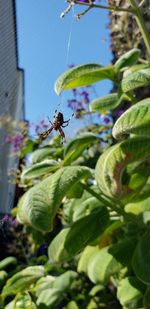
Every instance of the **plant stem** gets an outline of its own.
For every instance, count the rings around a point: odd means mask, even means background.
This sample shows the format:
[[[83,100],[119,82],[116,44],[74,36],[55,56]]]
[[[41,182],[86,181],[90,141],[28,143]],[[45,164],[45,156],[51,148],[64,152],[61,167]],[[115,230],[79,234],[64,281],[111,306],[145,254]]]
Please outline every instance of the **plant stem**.
[[[89,6],[92,8],[97,8],[109,10],[116,11],[122,11],[132,13],[132,9],[122,8],[121,8],[117,6],[111,6],[99,5],[92,3],[93,4],[89,3],[81,2],[77,0],[74,0],[75,5],[76,4]],[[69,0],[68,2],[70,2]]]
[[[110,201],[106,198],[102,196],[96,192],[89,186],[84,183],[79,182],[81,183],[80,184],[83,188],[85,190],[91,194],[91,195],[95,197],[107,207],[114,211],[119,215],[123,217],[126,222],[132,222],[137,225],[141,228],[144,229],[145,227],[145,225],[139,221],[139,220],[135,215],[126,213],[124,210],[124,206],[121,202],[117,201]]]
[[[140,9],[137,4],[135,0],[129,0],[129,1],[131,5],[133,10],[132,12],[135,16],[135,18],[139,27],[140,30],[142,34],[143,39],[145,43],[149,57],[150,57],[150,35],[146,26]]]

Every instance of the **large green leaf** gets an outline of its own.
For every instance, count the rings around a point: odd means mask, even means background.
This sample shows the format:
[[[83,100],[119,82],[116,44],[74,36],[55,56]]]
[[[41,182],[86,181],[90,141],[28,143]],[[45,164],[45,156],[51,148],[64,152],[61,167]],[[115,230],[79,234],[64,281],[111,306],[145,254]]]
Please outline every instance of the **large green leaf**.
[[[30,266],[17,273],[7,280],[6,284],[3,289],[2,292],[2,296],[3,298],[7,296],[8,295],[15,294],[29,289],[30,285],[37,281],[39,278],[45,275],[45,270],[43,266]]]
[[[71,227],[63,230],[55,237],[49,247],[49,255],[50,259],[56,262],[71,258],[75,255],[79,253],[84,247],[92,242],[103,232],[106,227],[108,223],[109,217],[107,210],[105,207],[99,207],[101,208],[96,210],[91,213],[91,214],[84,217],[74,222]]]
[[[99,140],[99,136],[92,133],[88,132],[86,133],[81,134],[70,141],[65,148],[64,153],[64,165],[68,165],[69,164],[80,156],[83,151],[93,143]]]
[[[124,93],[120,98],[117,93],[112,93],[107,95],[96,99],[91,102],[89,106],[91,111],[96,112],[105,112],[114,109],[120,105],[125,98],[125,97]]]
[[[89,277],[92,282],[96,283],[100,283],[104,284],[109,281],[110,277],[114,274],[119,273],[120,270],[125,267],[129,265],[130,265],[134,250],[136,245],[136,242],[135,237],[134,239],[130,239],[124,240],[118,243],[108,247],[105,247],[94,254],[93,254],[89,260],[87,268],[87,272]]]
[[[141,87],[146,86],[150,84],[150,67],[148,68],[139,70],[139,71],[134,72],[130,74],[126,77],[122,79],[121,87],[122,87],[123,92],[127,92],[135,89]]]
[[[70,256],[73,256],[83,249],[84,247],[92,242],[99,236],[100,236],[105,229],[108,223],[109,217],[108,210],[104,207],[99,207],[99,209],[97,208],[91,213],[90,214],[86,216],[81,218],[73,223],[68,234],[67,235],[66,240],[64,246]]]
[[[150,134],[150,97],[139,102],[135,105],[129,108],[116,122],[113,128],[112,135],[113,133],[114,138],[119,139],[129,134],[135,134],[143,136],[144,135],[149,136]]]
[[[120,70],[126,67],[134,65],[138,60],[139,57],[141,52],[140,49],[134,48],[130,50],[124,54],[118,59],[114,65],[117,70]]]
[[[81,65],[70,69],[61,75],[57,80],[55,84],[55,90],[58,95],[65,89],[71,89],[91,84],[104,79],[109,79],[115,81],[116,79],[116,74],[115,69],[111,66],[103,67],[97,64],[84,64],[86,65]]]
[[[135,188],[131,185],[130,187],[130,182],[123,178],[123,173],[128,164],[138,161],[143,160],[141,161],[148,159],[150,156],[150,138],[146,137],[134,137],[129,139],[115,145],[111,147],[102,154],[99,159],[96,166],[96,172],[95,176],[99,187],[102,192],[108,196],[113,197],[117,199],[132,194],[136,193],[136,190],[140,189],[141,185]],[[146,174],[145,183],[147,179],[147,175]],[[143,181],[142,185],[144,185]]]
[[[43,304],[47,307],[45,308],[54,308],[54,304],[55,306],[61,299],[63,295],[63,293],[67,291],[71,286],[72,282],[76,279],[77,275],[77,273],[73,271],[67,271],[61,275],[57,277],[55,277],[54,281],[49,284],[49,282],[48,281],[46,285],[46,280],[44,285],[43,283],[43,288],[38,289],[36,294],[37,294],[38,297],[37,302],[38,305]]]
[[[126,308],[135,309],[141,309],[142,307],[143,293],[145,289],[145,288],[144,284],[135,277],[127,277],[125,278],[119,282],[119,284],[117,292],[117,296],[121,304],[122,305],[128,307]]]
[[[150,285],[150,233],[148,230],[140,239],[137,245],[134,255],[132,263],[134,271],[136,275],[140,280],[146,284]]]
[[[39,177],[47,174],[51,172],[53,172],[57,170],[59,166],[59,163],[57,161],[50,159],[52,160],[45,160],[39,163],[37,163],[24,169],[22,174],[21,176],[21,180],[23,181]]]
[[[26,192],[21,198],[18,205],[18,219],[21,223],[28,224],[32,226],[36,229],[42,231],[42,232],[51,231],[53,227],[53,221],[56,214],[58,208],[61,204],[63,198],[73,185],[79,181],[80,179],[87,178],[91,177],[91,169],[84,167],[75,166],[73,167],[65,167],[60,169],[55,173],[42,181]]]

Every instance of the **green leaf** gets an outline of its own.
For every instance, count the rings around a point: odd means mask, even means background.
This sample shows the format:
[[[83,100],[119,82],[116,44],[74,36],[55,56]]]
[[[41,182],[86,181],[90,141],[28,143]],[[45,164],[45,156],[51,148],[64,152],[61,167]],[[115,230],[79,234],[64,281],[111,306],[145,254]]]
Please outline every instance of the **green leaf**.
[[[123,74],[123,78],[125,78],[129,75],[137,71],[149,68],[149,65],[147,64],[138,64],[134,65],[130,67],[128,67],[128,68],[124,70]]]
[[[134,309],[140,309],[144,306],[142,306],[143,293],[145,289],[145,286],[135,277],[127,277],[122,280],[119,283],[117,294],[117,296],[122,306],[126,306],[127,308]]]
[[[62,299],[62,292],[58,289],[45,289],[47,290],[43,290],[40,294],[37,300],[37,304],[39,307],[37,308],[46,309],[46,308],[49,309],[58,308],[53,306],[56,306],[58,302]]]
[[[5,307],[5,309],[14,309],[15,303],[14,299],[13,301],[9,302]],[[0,306],[0,308],[1,308],[1,307]]]
[[[136,239],[134,238],[135,239],[130,239],[124,240],[118,243],[111,246],[105,247],[94,254],[92,256],[89,260],[89,262],[87,268],[87,272],[89,277],[92,282],[96,283],[100,283],[104,284],[108,282],[111,276],[118,273],[123,268],[129,265],[131,261],[131,259],[133,255],[136,244]]]
[[[90,110],[90,111],[95,112],[105,112],[114,109],[120,105],[125,98],[125,97],[124,93],[120,98],[117,93],[111,93],[111,94],[98,98],[92,101],[89,106]]]
[[[36,229],[43,232],[51,231],[53,228],[53,221],[56,214],[58,208],[61,204],[62,200],[66,194],[74,184],[78,182],[79,180],[91,177],[91,171],[88,167],[73,166],[75,167],[68,166],[70,167],[65,167],[60,169],[52,175],[48,177],[32,188],[27,191],[21,198],[18,205],[18,219],[21,223],[28,224],[32,226]]]
[[[79,309],[78,305],[77,304],[73,299],[72,301],[71,301],[67,304],[66,309]]]
[[[145,309],[150,309],[150,287],[148,287],[144,295],[143,304]]]
[[[101,207],[98,211],[98,209],[89,215],[85,216],[85,217],[78,220],[74,223],[73,223],[71,227],[63,230],[54,238],[49,247],[49,258],[53,261],[58,262],[63,261],[63,260],[72,258],[73,256],[77,254],[87,245],[94,241],[104,230],[108,223],[109,216],[108,215],[107,209],[103,207],[104,208]]]
[[[11,265],[12,267],[12,265],[16,265],[17,263],[17,259],[14,257],[12,256],[8,256],[10,257],[7,257],[4,259],[0,261],[0,270],[1,270],[5,269]]]
[[[123,138],[127,135],[130,134],[134,134],[144,136],[149,136],[150,134],[150,97],[139,102],[131,107],[123,114],[121,116],[116,122],[113,128],[112,135],[113,133],[114,138],[119,139]]]
[[[55,84],[55,91],[58,95],[65,89],[71,89],[91,84],[104,79],[109,79],[115,81],[116,79],[116,73],[113,67],[114,66],[111,66],[103,67],[97,64],[84,64],[86,65],[81,65],[70,69],[61,75],[57,80]]]
[[[49,173],[53,172],[57,170],[59,166],[59,163],[57,161],[50,159],[52,160],[45,160],[39,163],[37,163],[23,170],[23,172],[21,176],[21,180],[23,181],[39,177]]]
[[[140,49],[134,48],[130,50],[124,54],[118,59],[114,65],[114,67],[118,70],[120,70],[126,67],[134,65],[137,62],[141,52]]]
[[[128,164],[138,161],[142,161],[147,160],[150,156],[150,138],[142,136],[144,137],[134,137],[117,144],[111,147],[104,152],[100,157],[97,163],[96,168],[96,173],[95,175],[97,183],[101,191],[108,196],[113,197],[117,199],[131,195],[135,194],[137,189],[142,189],[137,187],[135,191],[130,185],[130,182],[124,182],[123,173]],[[146,177],[145,181],[148,179]]]
[[[30,266],[17,273],[7,280],[6,284],[3,289],[2,292],[2,297],[4,298],[8,295],[16,294],[16,293],[24,291],[29,289],[30,285],[37,281],[39,278],[45,275],[45,271],[43,266]]]
[[[2,288],[5,282],[8,275],[6,271],[2,270],[0,272],[0,290]]]
[[[127,92],[135,89],[141,87],[146,86],[150,84],[150,67],[148,68],[139,70],[139,71],[134,72],[126,77],[122,79],[121,87],[122,87],[123,92]]]
[[[35,309],[37,308],[35,304],[36,303],[33,303],[29,293],[25,292],[27,293],[21,294],[17,294],[15,298],[15,304],[13,308],[14,309]]]
[[[84,216],[88,215],[94,211],[100,209],[100,207],[103,207],[102,203],[96,198],[95,197],[91,197],[87,199],[81,203],[80,203],[79,207],[76,208],[73,214],[73,221],[76,221],[83,217],[86,217]]]
[[[138,201],[129,203],[125,206],[125,210],[127,213],[131,213],[137,215],[141,214],[145,212],[150,211],[150,197],[148,198],[147,198],[141,201]]]
[[[77,273],[73,271],[66,271],[66,272],[59,276],[54,278],[54,279],[49,285],[49,283],[45,281],[45,284],[40,290],[38,289],[37,293],[36,293],[38,297],[37,302],[38,305],[43,304],[48,308],[54,308],[54,304],[55,305],[62,299],[63,295],[63,293],[67,291],[70,287],[72,283],[76,278],[77,277]]]
[[[99,247],[97,246],[86,246],[81,255],[78,263],[78,272],[83,272],[87,274],[88,266],[90,259],[92,259],[93,255],[94,257],[96,253],[99,252]]]
[[[61,262],[65,260],[69,259],[69,255],[67,251],[64,247],[65,242],[66,240],[67,234],[68,234],[70,229],[69,228],[65,228],[61,230],[52,241],[49,246],[48,250],[48,254],[50,261]]]
[[[135,250],[135,251],[132,263],[133,268],[136,275],[142,282],[149,285],[150,283],[150,243],[150,234],[148,230],[140,239]]]
[[[33,152],[32,153],[30,157],[30,162],[33,164],[40,162],[46,159],[52,158],[54,153],[55,153],[56,149],[57,148],[49,147],[44,147],[40,149],[38,149]]]
[[[99,209],[95,209],[91,214],[79,219],[73,223],[67,235],[64,245],[64,247],[70,256],[71,257],[80,252],[87,245],[91,243],[99,236],[100,236],[105,229],[108,223],[109,217],[107,209],[104,207],[100,207]]]
[[[93,143],[99,140],[99,136],[92,133],[88,132],[87,133],[79,134],[81,135],[77,136],[68,143],[64,151],[64,165],[68,165],[73,161],[77,159],[85,149],[91,145]]]

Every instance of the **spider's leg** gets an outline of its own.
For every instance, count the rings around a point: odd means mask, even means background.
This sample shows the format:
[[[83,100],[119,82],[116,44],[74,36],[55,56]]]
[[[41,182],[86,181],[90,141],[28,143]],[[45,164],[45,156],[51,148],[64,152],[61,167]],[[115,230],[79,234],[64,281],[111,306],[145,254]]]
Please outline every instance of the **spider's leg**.
[[[69,121],[67,121],[63,122],[67,124],[61,126],[64,128],[67,127],[69,125]]]
[[[70,121],[72,118],[73,116],[74,118],[74,112],[69,119],[63,122],[63,124],[67,123],[66,124],[65,126],[61,126],[64,127],[68,126]]]
[[[48,120],[52,126],[52,123],[48,115],[47,119],[48,117]]]
[[[58,129],[62,138],[62,144],[67,141],[65,139],[65,134],[61,127]]]
[[[45,131],[39,135],[39,138],[44,139],[42,140],[46,139],[53,129],[53,126],[52,126],[46,131]]]

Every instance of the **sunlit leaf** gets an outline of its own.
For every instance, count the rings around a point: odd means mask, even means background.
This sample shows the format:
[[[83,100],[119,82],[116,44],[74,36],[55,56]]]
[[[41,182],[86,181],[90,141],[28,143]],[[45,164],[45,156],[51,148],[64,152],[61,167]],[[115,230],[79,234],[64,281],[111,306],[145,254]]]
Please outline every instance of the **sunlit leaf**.
[[[68,143],[64,151],[64,165],[68,165],[69,164],[73,161],[77,159],[85,149],[91,145],[93,143],[99,140],[99,139],[98,135],[92,134],[94,133],[86,132],[88,133],[84,133],[77,136]]]
[[[86,246],[81,255],[78,263],[78,272],[83,272],[87,274],[88,266],[90,259],[92,259],[93,255],[94,257],[96,253],[99,252],[99,247],[97,246]]]
[[[124,197],[128,195],[136,193],[137,188],[130,187],[130,181],[125,181],[123,177],[123,173],[128,164],[138,161],[143,160],[141,161],[148,159],[150,156],[150,138],[146,137],[133,137],[115,145],[111,147],[102,154],[99,159],[96,166],[96,172],[95,176],[99,187],[102,192],[107,195],[111,197],[115,197],[117,199],[121,197]],[[146,174],[145,183],[147,179],[147,175]],[[142,187],[138,187],[139,190]]]
[[[117,296],[122,306],[126,306],[127,308],[136,309],[140,309],[144,306],[142,306],[143,302],[142,301],[143,297],[143,293],[145,289],[145,286],[135,277],[127,277],[122,280],[119,283],[117,294]]]
[[[6,284],[3,289],[2,292],[2,296],[3,298],[7,296],[8,295],[15,294],[29,289],[30,285],[35,282],[41,277],[45,275],[45,271],[43,266],[30,266],[17,273],[7,280]]]
[[[21,294],[17,294],[15,298],[15,304],[13,309],[35,309],[38,307],[34,304],[36,303],[33,303],[29,293],[25,292],[27,293]]]
[[[42,304],[46,306],[46,308],[51,308],[53,309],[56,304],[62,299],[63,295],[64,292],[68,292],[67,291],[71,286],[72,282],[76,279],[77,275],[77,273],[73,271],[69,270],[71,271],[67,271],[61,275],[57,277],[55,277],[53,281],[49,284],[49,283],[45,281],[45,285],[43,285],[43,288],[38,289],[37,296],[38,296],[37,303],[38,305]]]
[[[123,92],[127,92],[135,89],[141,87],[146,86],[150,84],[150,68],[145,68],[147,69],[142,69],[138,71],[134,72],[126,77],[122,79],[121,87],[122,87]]]
[[[121,116],[116,122],[113,128],[112,135],[113,133],[114,138],[119,139],[129,134],[135,134],[143,136],[146,135],[146,136],[150,136],[150,97],[139,102],[131,107],[123,114]]]
[[[112,275],[117,273],[123,268],[130,264],[136,244],[136,240],[134,239],[128,239],[126,240],[120,241],[120,242],[111,246],[106,247],[93,254],[89,261],[87,268],[87,272],[89,277],[92,282],[97,283],[103,283],[101,284],[108,282],[110,278]]]
[[[22,223],[32,225],[34,228],[44,232],[52,230],[53,226],[53,221],[56,214],[58,208],[61,204],[63,198],[73,185],[83,178],[87,178],[91,177],[91,172],[90,168],[77,166],[72,167],[68,166],[70,167],[65,167],[60,169],[55,173],[42,181],[27,191],[21,198],[18,205],[18,220]]]
[[[114,65],[117,70],[120,70],[126,67],[134,65],[138,60],[139,57],[141,52],[140,49],[134,48],[130,50],[124,54],[118,59]]]
[[[91,111],[96,112],[105,112],[114,109],[120,105],[124,99],[125,97],[125,95],[122,95],[120,98],[117,93],[113,93],[108,95],[107,95],[96,99],[91,102],[89,106]]]
[[[55,90],[58,95],[65,89],[71,89],[91,84],[104,79],[109,79],[115,81],[116,79],[116,74],[115,69],[111,66],[103,67],[97,64],[84,64],[86,65],[81,65],[70,69],[61,75],[57,80],[55,84]]]
[[[85,216],[85,217],[78,220],[73,223],[70,228],[62,230],[53,240],[49,247],[49,258],[56,262],[71,258],[82,250],[83,250],[85,246],[91,243],[103,232],[106,227],[108,223],[109,217],[107,210],[105,207],[99,207],[101,208],[94,211],[89,215]]]
[[[59,163],[57,161],[50,159],[52,160],[45,160],[39,163],[37,163],[28,167],[24,169],[22,175],[21,174],[21,179],[22,181],[31,179],[45,175],[51,172],[53,172],[57,170],[59,166]]]

